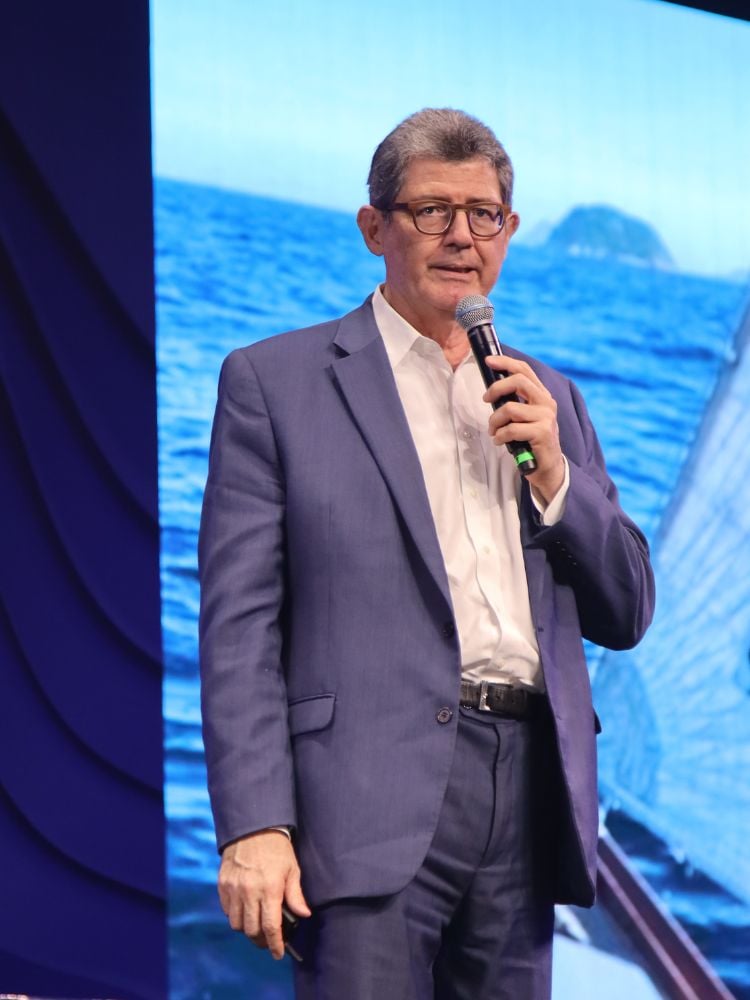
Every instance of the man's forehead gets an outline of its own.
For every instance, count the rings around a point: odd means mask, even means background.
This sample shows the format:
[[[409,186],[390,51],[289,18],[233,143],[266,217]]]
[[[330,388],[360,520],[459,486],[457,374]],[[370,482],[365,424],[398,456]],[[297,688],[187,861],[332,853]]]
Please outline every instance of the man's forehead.
[[[441,192],[447,194],[452,193],[473,200],[489,197],[500,198],[500,187],[497,173],[492,164],[484,157],[474,157],[470,159],[456,161],[431,158],[414,158],[406,169],[400,195],[407,194],[411,197],[417,197],[423,194],[438,196]]]

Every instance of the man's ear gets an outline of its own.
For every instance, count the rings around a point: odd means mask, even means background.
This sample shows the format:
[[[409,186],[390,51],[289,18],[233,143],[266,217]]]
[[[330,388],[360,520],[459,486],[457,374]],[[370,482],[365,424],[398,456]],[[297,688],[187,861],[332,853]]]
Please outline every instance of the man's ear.
[[[509,232],[509,237],[512,237],[518,229],[520,225],[520,216],[515,212],[512,211],[508,216],[505,224]]]
[[[368,249],[375,255],[383,257],[384,251],[382,233],[385,223],[382,213],[372,205],[365,205],[360,208],[357,214],[357,223]]]

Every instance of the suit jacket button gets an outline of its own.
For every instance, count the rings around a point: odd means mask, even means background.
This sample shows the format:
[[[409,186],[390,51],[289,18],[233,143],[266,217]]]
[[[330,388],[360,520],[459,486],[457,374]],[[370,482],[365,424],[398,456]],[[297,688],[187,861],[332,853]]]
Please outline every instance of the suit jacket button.
[[[442,629],[442,633],[445,638],[452,638],[455,634],[455,626],[454,622],[449,620],[445,622]]]
[[[441,724],[447,724],[453,718],[453,713],[451,709],[447,707],[443,707],[437,712],[436,716],[436,720]]]

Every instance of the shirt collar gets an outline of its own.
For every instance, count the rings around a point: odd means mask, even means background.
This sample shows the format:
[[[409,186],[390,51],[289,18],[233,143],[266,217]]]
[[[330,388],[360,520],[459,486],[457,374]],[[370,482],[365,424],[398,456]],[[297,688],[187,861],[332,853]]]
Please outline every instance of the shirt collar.
[[[391,368],[395,369],[414,348],[427,356],[431,353],[443,357],[440,347],[433,341],[421,334],[398,313],[386,300],[379,284],[373,293],[372,305],[376,324],[382,337]]]

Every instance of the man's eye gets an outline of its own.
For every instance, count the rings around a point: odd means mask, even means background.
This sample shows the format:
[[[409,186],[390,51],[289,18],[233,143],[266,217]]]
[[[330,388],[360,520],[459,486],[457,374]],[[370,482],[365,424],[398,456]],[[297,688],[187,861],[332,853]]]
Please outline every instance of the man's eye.
[[[472,210],[473,217],[480,219],[491,219],[494,221],[498,215],[498,211],[492,206],[475,206]]]
[[[447,215],[449,210],[447,205],[436,203],[429,203],[431,204],[422,205],[417,208],[417,217],[443,217]]]

